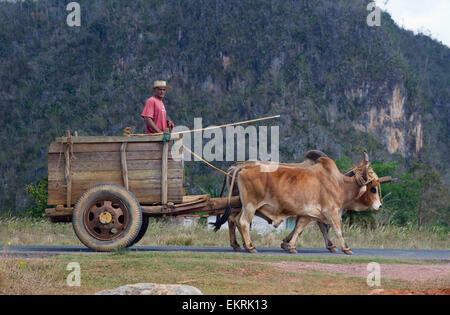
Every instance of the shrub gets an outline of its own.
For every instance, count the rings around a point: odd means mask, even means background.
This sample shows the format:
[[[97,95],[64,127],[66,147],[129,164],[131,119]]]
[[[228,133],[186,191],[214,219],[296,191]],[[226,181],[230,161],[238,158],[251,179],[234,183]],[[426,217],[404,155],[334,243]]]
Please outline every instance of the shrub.
[[[31,199],[34,201],[34,206],[27,208],[25,212],[27,216],[37,218],[45,216],[45,210],[47,206],[47,198],[48,178],[43,178],[39,180],[34,184],[28,184],[26,187],[26,191]]]

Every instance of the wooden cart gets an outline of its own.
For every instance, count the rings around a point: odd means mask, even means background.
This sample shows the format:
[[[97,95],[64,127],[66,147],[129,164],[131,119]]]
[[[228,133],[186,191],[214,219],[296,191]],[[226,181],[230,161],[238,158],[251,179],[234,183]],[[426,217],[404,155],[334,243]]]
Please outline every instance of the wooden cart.
[[[72,222],[76,234],[82,243],[93,250],[102,251],[110,251],[134,245],[143,237],[147,229],[150,217],[187,215],[197,213],[212,215],[223,213],[227,202],[226,198],[211,198],[207,195],[186,196],[184,186],[184,163],[182,158],[182,135],[173,135],[169,138],[162,136],[131,136],[127,137],[97,136],[73,136],[67,131],[64,137],[57,138],[55,142],[51,143],[48,152],[48,207],[45,214],[54,222]],[[231,207],[237,211],[240,207],[240,197],[233,197]],[[175,153],[175,147],[180,149]]]

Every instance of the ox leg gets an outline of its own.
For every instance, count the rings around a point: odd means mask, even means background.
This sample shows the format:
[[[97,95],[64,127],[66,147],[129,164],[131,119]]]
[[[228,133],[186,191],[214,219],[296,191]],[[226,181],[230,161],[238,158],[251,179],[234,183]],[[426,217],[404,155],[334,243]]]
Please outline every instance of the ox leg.
[[[337,252],[336,246],[333,244],[328,235],[329,227],[328,225],[320,222],[317,222],[318,225],[320,230],[321,230],[325,243],[326,247],[330,252],[335,253]]]
[[[251,241],[250,232],[249,233],[250,224],[256,211],[252,205],[248,204],[247,206],[243,206],[242,210],[236,219],[236,225],[240,233],[241,233],[245,249],[250,253],[256,253],[257,251],[253,245]]]
[[[290,233],[289,235],[284,238],[281,244],[281,248],[287,251],[289,251],[289,243],[291,240],[293,236],[295,229],[295,227]],[[299,218],[297,215],[295,226],[297,226]]]
[[[297,253],[296,248],[296,243],[298,238],[301,234],[306,226],[308,225],[311,220],[310,218],[306,217],[297,217],[296,221],[296,225],[292,233],[292,236],[290,240],[287,245],[288,245],[286,249],[289,253]]]
[[[236,218],[238,214],[231,214],[228,220],[229,230],[230,244],[234,251],[239,251],[242,249],[241,248],[238,242],[237,243],[236,232]]]
[[[331,215],[329,219],[330,222],[341,244],[342,251],[346,254],[348,255],[352,255],[353,254],[351,250],[347,245],[343,237],[341,226],[341,219],[339,215],[338,214],[339,209],[334,210],[336,213]]]

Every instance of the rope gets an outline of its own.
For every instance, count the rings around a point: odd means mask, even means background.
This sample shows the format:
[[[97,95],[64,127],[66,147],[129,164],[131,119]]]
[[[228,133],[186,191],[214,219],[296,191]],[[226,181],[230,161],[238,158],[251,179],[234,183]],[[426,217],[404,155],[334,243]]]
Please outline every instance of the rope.
[[[366,182],[362,174],[363,171],[362,171],[360,166],[355,166],[346,172],[345,175],[347,175],[352,172],[354,173],[355,180],[358,184],[358,185],[362,186],[366,185],[375,180],[379,179],[377,175],[370,166],[369,168],[368,166],[367,175],[368,178]],[[378,190],[380,202],[383,202],[382,196],[381,185],[379,182],[378,186]]]
[[[368,178],[369,179],[365,180],[363,175],[363,171],[359,165],[358,165],[345,172],[345,176],[351,173],[352,172],[354,173],[355,181],[361,186],[367,185],[369,183],[375,180],[378,180],[378,177],[371,167],[368,167],[367,172],[367,176]]]
[[[232,178],[232,176],[224,171],[216,167],[205,160],[193,152],[183,144],[183,148],[192,155],[207,165],[218,171],[231,178]]]
[[[239,122],[222,125],[192,130],[182,131],[181,132],[169,133],[163,132],[150,134],[154,136],[163,135],[162,143],[164,143],[171,140],[171,135],[183,134],[196,132],[233,126],[244,124],[257,122],[272,119],[279,118],[281,115],[272,116],[256,119]],[[185,149],[192,155],[207,165],[216,170],[231,178],[233,177],[226,172],[216,167],[205,160],[193,152],[189,149],[183,144],[183,148]],[[148,136],[149,134],[132,134],[131,127],[126,127],[123,132],[123,136]]]
[[[170,141],[171,137],[171,133],[164,132],[163,135],[163,137],[162,142],[164,143]]]

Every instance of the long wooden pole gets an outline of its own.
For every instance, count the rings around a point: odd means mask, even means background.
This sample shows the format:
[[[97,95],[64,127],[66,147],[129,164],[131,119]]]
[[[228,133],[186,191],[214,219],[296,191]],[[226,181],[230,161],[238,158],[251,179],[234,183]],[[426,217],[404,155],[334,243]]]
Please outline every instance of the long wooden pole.
[[[212,126],[210,127],[191,130],[188,130],[179,132],[171,133],[171,135],[175,135],[191,133],[195,132],[208,130],[222,128],[239,125],[257,122],[267,120],[279,118],[282,117],[279,115],[274,115],[276,116],[272,116],[245,121],[233,123],[217,126]],[[148,135],[155,136],[162,135],[165,133],[161,132],[160,133],[146,134],[125,134],[128,136],[150,136]]]

